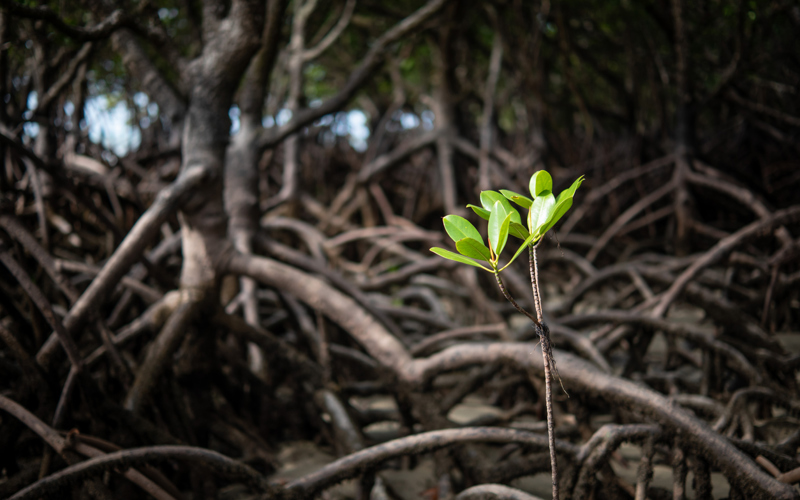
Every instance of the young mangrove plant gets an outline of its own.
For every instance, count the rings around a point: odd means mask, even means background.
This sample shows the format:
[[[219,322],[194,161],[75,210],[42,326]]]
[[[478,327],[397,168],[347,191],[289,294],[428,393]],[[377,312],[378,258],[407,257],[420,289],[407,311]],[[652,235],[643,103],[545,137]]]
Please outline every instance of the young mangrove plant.
[[[454,240],[457,253],[444,249],[435,247],[430,250],[442,257],[479,268],[492,273],[504,297],[522,314],[531,320],[539,338],[542,351],[545,380],[545,396],[553,491],[553,500],[559,500],[558,476],[552,405],[552,381],[558,374],[553,357],[549,330],[543,319],[541,298],[539,289],[538,268],[536,249],[544,236],[572,206],[574,194],[584,180],[583,175],[556,197],[553,193],[552,178],[548,172],[541,170],[531,176],[529,186],[532,198],[507,190],[480,192],[481,206],[467,205],[480,217],[488,221],[488,247],[484,242],[480,232],[466,219],[457,215],[447,215],[443,220],[446,232]],[[536,316],[521,307],[509,293],[500,276],[501,272],[510,266],[525,249],[528,249],[529,269]],[[510,235],[523,241],[509,261],[501,266],[501,257]],[[528,210],[527,223],[523,224],[520,214],[508,201]]]

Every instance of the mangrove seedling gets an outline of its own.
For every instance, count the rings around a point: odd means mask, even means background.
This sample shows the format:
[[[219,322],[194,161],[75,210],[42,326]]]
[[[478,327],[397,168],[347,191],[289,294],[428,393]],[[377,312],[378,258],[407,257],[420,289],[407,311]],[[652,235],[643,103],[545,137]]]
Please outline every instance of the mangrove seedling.
[[[434,246],[431,251],[442,257],[479,268],[492,273],[504,297],[522,314],[531,320],[539,338],[542,351],[545,380],[545,396],[553,491],[553,500],[559,500],[557,459],[555,451],[555,441],[552,402],[552,381],[558,374],[553,357],[549,331],[543,317],[538,275],[538,266],[536,250],[544,235],[559,221],[572,205],[575,192],[584,180],[583,176],[574,181],[572,185],[557,196],[553,192],[552,178],[548,172],[541,170],[531,176],[529,184],[531,198],[508,190],[480,192],[480,206],[467,205],[480,217],[488,221],[486,245],[480,233],[467,219],[456,215],[448,215],[443,218],[444,229],[453,240],[458,253]],[[531,314],[519,305],[509,293],[500,276],[501,272],[510,266],[526,248],[528,249],[529,269],[536,315]],[[501,265],[501,257],[510,235],[523,241],[506,265]],[[511,202],[528,211],[525,224]]]

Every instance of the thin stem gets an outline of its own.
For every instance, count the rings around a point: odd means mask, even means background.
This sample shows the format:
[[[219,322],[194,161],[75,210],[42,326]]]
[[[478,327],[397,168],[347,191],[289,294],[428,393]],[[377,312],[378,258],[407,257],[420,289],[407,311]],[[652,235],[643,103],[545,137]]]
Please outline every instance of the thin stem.
[[[529,246],[529,267],[531,280],[533,299],[534,297],[535,309],[540,324],[543,320],[543,315],[538,283],[538,268],[536,248],[539,245],[538,244]]]
[[[49,302],[44,294],[41,290],[31,279],[28,274],[5,247],[4,243],[0,242],[0,261],[16,279],[46,320],[56,333],[58,339],[63,346],[73,367],[79,371],[82,367],[82,358],[75,342],[64,326],[60,319],[56,317]]]
[[[539,333],[542,350],[545,380],[545,396],[549,445],[550,457],[551,462],[552,494],[553,500],[559,500],[558,471],[557,459],[555,445],[555,437],[554,420],[552,398],[552,385],[554,364],[552,358],[552,348],[549,336],[549,329],[543,324],[537,327],[537,333]]]
[[[68,404],[70,400],[79,374],[81,370],[79,365],[72,365],[68,375],[55,411],[52,423],[52,428],[58,428],[62,421]]]
[[[550,457],[551,463],[552,493],[553,500],[559,500],[558,472],[557,459],[555,447],[555,435],[552,396],[552,383],[554,374],[558,376],[553,357],[549,329],[543,321],[543,315],[538,276],[538,264],[536,250],[537,245],[529,247],[529,266],[532,289],[537,316],[536,329],[542,348],[542,352],[545,380],[545,396]]]
[[[520,306],[518,304],[509,293],[506,288],[500,277],[499,273],[495,272],[494,274],[499,287],[504,296],[517,310],[519,312],[529,318],[537,327],[537,333],[541,324],[536,318]]]
[[[555,445],[555,436],[552,397],[552,381],[555,368],[553,359],[548,327],[540,321],[542,317],[538,289],[538,273],[535,256],[535,247],[531,247],[530,254],[530,265],[534,299],[536,304],[538,319],[519,306],[506,289],[498,272],[494,273],[499,287],[505,298],[521,313],[530,319],[534,324],[541,342],[545,380],[545,398],[546,404],[548,436],[550,453],[553,500],[559,500],[558,473]]]

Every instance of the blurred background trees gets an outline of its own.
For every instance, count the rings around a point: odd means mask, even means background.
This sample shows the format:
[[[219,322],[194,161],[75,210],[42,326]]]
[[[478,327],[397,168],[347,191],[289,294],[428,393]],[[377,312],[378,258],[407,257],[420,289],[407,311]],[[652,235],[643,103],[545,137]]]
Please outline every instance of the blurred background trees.
[[[795,1],[534,1],[222,0],[45,2],[0,0],[0,235],[3,255],[2,286],[0,390],[57,429],[75,428],[128,446],[181,442],[243,456],[263,473],[282,468],[272,451],[283,441],[315,437],[340,455],[382,440],[362,429],[382,418],[396,423],[398,435],[446,427],[449,412],[474,390],[504,413],[490,422],[509,426],[520,415],[542,411],[516,405],[520,399],[540,402],[539,390],[502,363],[471,369],[466,385],[394,387],[393,380],[422,381],[409,363],[464,338],[529,339],[490,284],[470,271],[456,270],[426,251],[442,234],[440,218],[448,212],[475,217],[464,208],[483,190],[504,187],[524,192],[531,173],[544,168],[553,174],[556,192],[582,174],[588,180],[542,261],[545,308],[557,345],[592,361],[600,370],[647,383],[655,394],[699,396],[717,419],[714,432],[760,443],[750,458],[780,444],[782,472],[795,467],[796,437],[753,431],[753,419],[780,419],[770,408],[741,405],[759,383],[785,406],[797,405],[796,356],[788,347],[800,319],[797,216],[800,184],[800,8]],[[523,467],[512,454],[505,477],[472,462],[467,453],[435,457],[439,495],[494,477],[510,478],[547,469],[528,454]],[[0,437],[6,494],[47,475],[49,459],[20,445],[18,427],[4,425]],[[608,413],[620,425],[641,420],[614,410],[614,396],[600,394],[604,403],[582,398],[561,403],[567,438],[585,442],[599,426],[590,416]],[[718,469],[746,485],[756,475],[715,462],[717,449],[688,458],[697,475]],[[398,340],[394,363],[374,332],[348,316],[356,306]],[[583,463],[564,473],[567,491],[624,491],[579,474]],[[330,398],[347,406],[364,441],[354,444],[342,435]],[[351,395],[391,395],[395,413],[355,408]],[[173,480],[196,495],[215,489],[208,479],[182,469]],[[82,361],[61,359],[53,322],[61,322]],[[672,454],[648,453],[686,475],[680,443],[668,441]],[[107,418],[122,408],[141,419],[132,432]],[[264,263],[272,258],[306,274],[294,281]],[[589,391],[580,375],[560,370],[567,386]],[[311,278],[315,275],[350,301],[343,302]],[[668,337],[666,347],[650,350],[657,332]],[[687,321],[701,330],[682,331],[667,321]],[[512,277],[508,286],[522,298],[526,287]],[[361,481],[362,492],[375,487],[375,477]],[[169,401],[187,400],[188,414]],[[93,408],[99,394],[111,407]],[[479,392],[494,379],[493,396]],[[674,430],[677,419],[655,422]],[[724,404],[735,419],[719,417]]]

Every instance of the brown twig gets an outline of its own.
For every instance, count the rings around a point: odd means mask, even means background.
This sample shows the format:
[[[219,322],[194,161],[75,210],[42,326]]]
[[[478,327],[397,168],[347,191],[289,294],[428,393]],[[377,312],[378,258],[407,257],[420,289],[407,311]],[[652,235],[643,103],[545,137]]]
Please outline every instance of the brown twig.
[[[63,323],[55,315],[49,302],[39,287],[31,280],[26,272],[19,264],[1,242],[0,244],[0,260],[17,280],[39,310],[56,333],[58,339],[65,350],[73,367],[79,371],[82,365],[82,361],[77,346]]]
[[[754,221],[735,233],[723,239],[699,258],[676,279],[660,300],[652,312],[652,317],[661,317],[666,313],[669,307],[692,279],[707,267],[713,264],[729,253],[736,247],[768,230],[777,225],[783,225],[796,220],[800,217],[800,206],[796,205],[776,212],[767,217]]]
[[[182,341],[189,326],[199,312],[199,302],[186,298],[183,303],[174,311],[151,346],[144,361],[137,371],[135,379],[125,398],[124,408],[135,413],[139,411],[163,371]]]
[[[559,485],[557,457],[555,447],[555,427],[552,397],[552,385],[554,376],[560,380],[553,356],[549,329],[543,320],[542,302],[540,292],[537,255],[536,248],[538,244],[529,246],[529,269],[532,289],[538,322],[534,323],[540,340],[543,361],[545,384],[545,396],[548,436],[550,444],[551,476],[553,500],[559,500]]]
[[[110,470],[119,469],[168,460],[177,460],[189,462],[210,470],[222,476],[241,480],[258,491],[275,496],[280,490],[268,483],[262,475],[248,466],[214,451],[196,447],[168,445],[128,449],[99,456],[71,466],[44,478],[16,493],[8,500],[25,500],[46,497],[58,492],[66,485]]]
[[[63,437],[51,427],[47,425],[26,409],[14,401],[0,394],[0,408],[12,415],[45,440],[59,455],[63,455],[71,449],[85,456],[96,457],[105,455],[100,450],[81,443],[72,443]],[[174,498],[135,469],[129,469],[123,473],[126,477],[159,500],[174,500]]]
[[[150,241],[157,233],[161,225],[196,188],[208,180],[208,172],[200,166],[185,170],[173,184],[161,191],[153,204],[139,219],[93,281],[70,310],[63,322],[65,331],[70,332],[77,330],[88,318],[91,312],[103,302],[122,277],[139,258]],[[48,367],[57,345],[56,336],[52,334],[49,340],[44,344],[37,355],[37,360],[44,368]]]
[[[427,432],[406,437],[368,448],[359,452],[349,455],[329,464],[315,472],[290,483],[286,487],[289,492],[305,498],[310,498],[325,488],[355,475],[364,470],[373,468],[386,460],[406,455],[431,452],[441,448],[457,444],[478,442],[489,443],[516,443],[543,448],[547,446],[547,440],[540,435],[520,430],[485,427],[476,427],[472,428],[452,429]],[[576,447],[566,442],[558,441],[559,452],[571,454],[576,451]]]
[[[57,268],[55,261],[45,249],[24,227],[17,218],[10,215],[2,215],[0,218],[0,226],[13,238],[23,245],[28,252],[35,258],[50,277],[58,286],[67,297],[72,304],[79,298],[80,294],[69,281]]]
[[[339,109],[348,102],[384,59],[387,48],[391,45],[417,28],[428,19],[439,11],[445,4],[447,0],[431,0],[425,5],[396,25],[373,43],[368,52],[357,67],[352,71],[348,80],[337,94],[321,103],[318,107],[300,110],[288,123],[282,126],[275,132],[265,131],[264,135],[259,142],[260,147],[264,148],[277,145],[291,134],[321,117]]]
[[[455,497],[455,500],[481,500],[489,498],[496,500],[543,500],[539,497],[520,490],[499,484],[482,484],[465,489]]]

